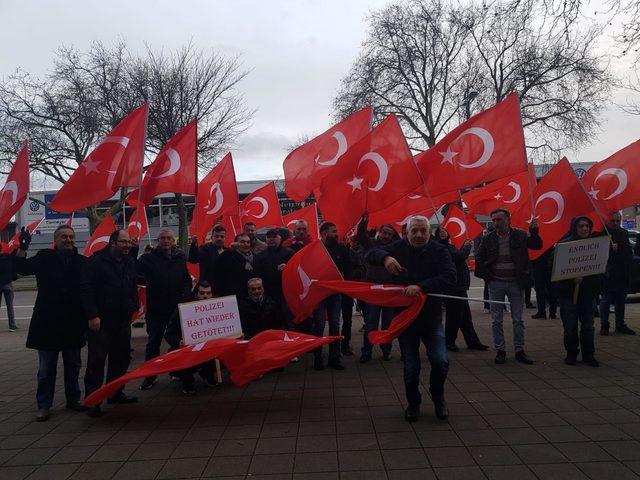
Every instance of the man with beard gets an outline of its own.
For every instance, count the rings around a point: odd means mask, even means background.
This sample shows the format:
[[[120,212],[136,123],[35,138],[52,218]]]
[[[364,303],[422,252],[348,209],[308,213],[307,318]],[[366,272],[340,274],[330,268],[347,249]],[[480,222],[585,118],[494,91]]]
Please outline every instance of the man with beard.
[[[294,229],[293,236],[283,242],[283,246],[291,249],[295,252],[299,251],[305,246],[309,244],[314,240],[308,233],[308,223],[304,220],[299,220],[294,224]]]
[[[395,310],[391,307],[383,307],[369,303],[364,303],[364,322],[363,346],[361,352],[360,363],[368,363],[372,358],[372,352],[373,346],[369,340],[368,333],[380,329],[387,329],[395,315]],[[363,247],[365,257],[370,250],[386,247],[398,239],[398,235],[391,225],[387,224],[381,226],[375,238],[371,238],[367,229],[368,218],[366,214],[359,223],[357,228],[356,239]],[[364,281],[379,284],[393,283],[393,275],[387,271],[383,265],[375,265],[365,262],[365,272]],[[380,345],[384,360],[390,362],[392,343]]]
[[[84,315],[88,320],[88,356],[85,377],[85,397],[102,386],[105,380],[105,364],[108,358],[106,379],[107,383],[125,374],[130,363],[131,335],[130,317],[139,307],[136,280],[135,260],[130,254],[132,243],[127,230],[117,230],[110,235],[108,246],[92,255],[85,265],[80,286],[81,298]],[[122,389],[106,401],[111,404],[121,404],[137,402],[137,397],[127,396]],[[89,417],[98,417],[103,414],[99,405],[88,410]]]
[[[216,278],[216,264],[219,257],[226,249],[224,245],[226,240],[226,230],[222,225],[217,225],[212,229],[211,236],[211,242],[199,247],[197,237],[193,237],[191,242],[188,259],[189,263],[199,264],[200,270],[200,280],[206,280],[212,286],[214,295],[218,294],[215,282]]]
[[[450,254],[444,246],[430,239],[430,226],[426,217],[414,216],[409,219],[407,225],[407,238],[382,247],[372,249],[366,256],[367,261],[373,265],[384,266],[392,276],[391,283],[405,285],[404,294],[410,296],[415,296],[423,293],[427,294],[426,302],[415,320],[398,338],[402,355],[404,359],[404,381],[408,405],[405,411],[405,420],[412,422],[417,421],[420,415],[421,394],[419,390],[421,364],[420,357],[420,342],[425,345],[431,366],[430,383],[430,391],[436,415],[439,419],[447,419],[449,412],[444,396],[444,387],[449,365],[442,322],[442,301],[428,294],[450,291],[456,284],[456,270]]]
[[[267,247],[266,243],[257,238],[257,229],[255,223],[251,222],[246,222],[243,227],[243,232],[249,236],[251,244],[251,250],[253,254],[258,254],[265,250]]]
[[[86,325],[81,306],[79,290],[82,271],[87,258],[79,254],[75,246],[75,231],[67,225],[60,225],[54,232],[54,248],[41,250],[34,257],[26,258],[26,253],[32,236],[24,228],[20,236],[20,247],[16,254],[15,265],[18,274],[36,276],[38,290],[27,339],[27,348],[38,350],[39,364],[36,398],[38,407],[36,421],[45,421],[49,419],[54,396],[58,358],[61,353],[63,361],[66,408],[77,411],[86,411],[85,407],[79,403],[81,394],[78,378],[81,366],[81,349],[85,344]]]

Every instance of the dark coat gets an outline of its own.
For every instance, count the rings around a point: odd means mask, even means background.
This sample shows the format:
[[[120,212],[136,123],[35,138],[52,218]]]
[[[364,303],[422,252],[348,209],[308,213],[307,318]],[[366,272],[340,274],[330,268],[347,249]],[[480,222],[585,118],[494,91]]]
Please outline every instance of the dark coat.
[[[364,280],[373,283],[385,284],[392,283],[394,277],[381,265],[373,265],[365,260],[364,261]],[[362,221],[358,224],[355,238],[362,246],[364,251],[363,256],[366,260],[366,255],[370,250],[384,247],[377,238],[372,238],[369,234],[366,222]]]
[[[417,285],[426,293],[443,293],[451,291],[456,282],[456,269],[450,254],[446,247],[434,241],[429,241],[424,247],[418,248],[411,246],[407,239],[402,239],[387,246],[370,250],[366,255],[366,260],[373,265],[383,265],[386,258],[390,256],[396,259],[405,270],[401,275],[392,277],[391,283],[403,285]],[[428,296],[425,304],[414,324],[414,328],[428,327],[442,320],[442,303],[440,298]]]
[[[199,264],[200,270],[200,280],[206,280],[211,284],[214,295],[219,295],[218,293],[219,285],[215,284],[221,280],[216,275],[217,262],[222,252],[219,252],[217,247],[212,242],[198,247],[196,244],[191,244],[189,252],[188,261],[191,263],[195,263]]]
[[[294,250],[281,246],[276,248],[268,247],[266,250],[255,256],[254,263],[254,268],[256,275],[262,279],[264,288],[266,294],[277,300],[281,299],[283,295],[282,290],[282,272],[278,270],[278,265],[287,263],[294,254]]]
[[[457,250],[451,243],[447,243],[446,246],[450,253],[456,268],[456,285],[451,291],[452,294],[459,294],[468,291],[470,284],[470,271],[466,261],[470,254],[472,246],[471,244],[464,246]]]
[[[223,252],[218,259],[216,273],[216,281],[219,286],[218,292],[220,296],[235,295],[240,299],[247,295],[247,281],[251,278],[256,276],[254,269],[246,270],[246,260],[244,256],[231,248]],[[255,254],[254,256],[254,264],[255,262]]]
[[[246,296],[239,302],[239,310],[243,332],[246,338],[250,338],[263,331],[270,329],[281,329],[283,324],[280,311],[274,299],[268,295],[264,295],[262,302],[255,302]]]
[[[135,259],[130,255],[125,256],[119,261],[111,255],[109,245],[94,254],[88,259],[84,267],[80,287],[83,313],[86,321],[99,316],[101,320],[101,328],[120,328],[125,324],[130,323],[132,314],[139,309],[139,305],[136,282],[137,277]]]
[[[629,239],[629,233],[624,229],[620,227],[612,229],[608,229],[612,242],[618,244],[618,250],[615,252],[611,246],[608,260],[604,284],[605,290],[626,290],[630,277],[630,271],[632,264],[633,251]]]
[[[8,284],[17,279],[14,262],[14,255],[10,254],[0,254],[0,286]]]
[[[352,258],[349,247],[347,245],[340,243],[326,243],[325,247],[340,272],[345,279],[349,279],[352,277],[354,265],[352,263]]]
[[[174,247],[168,257],[159,248],[155,248],[150,252],[143,254],[137,261],[136,267],[138,275],[144,277],[146,286],[147,310],[147,315],[153,318],[162,318],[169,317],[180,303],[190,296],[191,286],[191,279],[186,266],[186,257],[182,251]]]
[[[521,229],[510,228],[509,240],[511,257],[515,267],[516,280],[523,289],[531,284],[531,264],[528,254],[528,250],[538,250],[542,249],[542,240],[538,233],[538,229],[532,229],[530,234]],[[498,260],[499,250],[499,246],[498,233],[495,231],[486,235],[482,240],[476,253],[476,262],[475,275],[478,277],[488,281],[494,279],[493,267]]]
[[[80,348],[84,346],[87,323],[81,306],[80,283],[83,269],[87,259],[75,250],[70,255],[62,255],[53,249],[43,249],[31,258],[15,258],[15,271],[21,275],[35,275],[37,283],[37,296],[29,328],[26,347],[31,349],[57,351],[72,348]]]

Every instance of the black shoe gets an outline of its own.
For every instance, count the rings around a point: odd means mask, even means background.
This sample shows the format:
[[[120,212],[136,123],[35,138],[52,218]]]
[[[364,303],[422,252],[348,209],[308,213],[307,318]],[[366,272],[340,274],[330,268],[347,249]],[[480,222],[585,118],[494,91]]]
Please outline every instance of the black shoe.
[[[345,369],[345,368],[341,363],[340,361],[334,361],[336,362],[331,362],[327,365],[331,368],[335,370],[339,370],[340,371]]]
[[[616,333],[631,335],[635,335],[635,331],[631,329],[626,325],[623,325],[619,327],[616,327]]]
[[[528,357],[524,351],[520,351],[515,354],[516,361],[517,361],[524,364],[530,365],[534,364],[534,360],[529,357]]]
[[[406,409],[405,412],[405,420],[408,422],[417,422],[420,416],[420,405],[418,404],[414,404],[416,405],[409,404]]]
[[[361,355],[360,359],[360,363],[362,364],[367,363],[370,361],[371,361],[372,357],[368,355]]]
[[[89,408],[81,403],[77,401],[73,402],[67,402],[66,404],[66,408],[77,412],[84,412],[88,410]]]
[[[550,319],[557,319],[556,312],[557,311],[550,311],[549,316]]]
[[[600,330],[600,335],[603,336],[609,336],[609,328],[602,327]]]
[[[143,381],[139,388],[140,388],[140,390],[144,391],[152,389],[154,385],[157,381],[157,377],[153,376],[151,377],[146,377]]]
[[[89,408],[87,412],[87,415],[92,418],[98,418],[102,417],[103,412],[102,411],[100,407],[101,406],[95,406],[90,408]]]
[[[537,313],[533,315],[530,317],[533,319],[547,319],[547,317],[545,313]]]
[[[487,351],[489,348],[490,347],[481,343],[475,343],[477,344],[472,344],[468,346],[468,350]]]
[[[498,350],[495,359],[495,363],[501,365],[505,363],[506,359],[506,352],[503,350]]]
[[[589,355],[585,356],[583,354],[583,362],[588,365],[592,367],[598,367],[600,366],[599,362],[595,359],[593,355]]]
[[[392,357],[390,353],[383,353],[383,360],[386,361],[391,361],[392,359]]]
[[[196,390],[194,385],[192,384],[186,384],[188,385],[183,385],[182,393],[186,395],[188,395],[195,394]]]
[[[44,409],[39,409],[35,419],[36,419],[37,422],[44,422],[49,420],[50,418],[50,410],[47,408],[42,408]]]
[[[459,352],[459,348],[454,344],[447,344],[446,347],[448,351],[455,352]]]
[[[138,398],[134,396],[130,396],[123,393],[124,392],[120,392],[115,395],[107,400],[108,405],[109,404],[125,404],[136,403],[138,402]]]
[[[434,403],[435,414],[438,419],[443,420],[447,419],[449,415],[449,411],[445,400],[443,395],[439,395],[441,396],[436,396],[432,397],[433,405]]]
[[[564,363],[567,365],[572,365],[570,366],[576,365],[577,359],[577,353],[567,353]]]
[[[343,346],[341,349],[341,353],[346,356],[353,356],[354,354],[352,350],[351,350],[349,346]]]
[[[316,371],[320,371],[324,370],[325,367],[324,364],[322,357],[315,357],[314,362],[314,368]]]
[[[536,308],[536,306],[530,302],[529,302],[525,304],[525,307],[528,309],[532,309]]]
[[[215,371],[208,371],[204,374],[201,370],[198,374],[206,385],[206,386],[210,387],[214,387],[218,385],[218,384]]]

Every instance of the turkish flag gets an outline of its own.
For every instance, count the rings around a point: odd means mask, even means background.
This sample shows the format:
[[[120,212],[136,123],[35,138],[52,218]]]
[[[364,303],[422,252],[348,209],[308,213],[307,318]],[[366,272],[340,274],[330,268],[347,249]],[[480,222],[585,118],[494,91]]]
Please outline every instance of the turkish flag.
[[[432,147],[416,156],[415,160],[425,182],[426,187],[433,197],[452,190],[458,190],[507,176],[511,176],[526,170],[527,164],[518,97],[513,93],[496,105],[474,116],[454,129]]]
[[[322,134],[297,148],[288,155],[284,162],[283,167],[285,175],[285,188],[288,197],[296,201],[303,201],[308,197],[312,190],[319,186],[322,179],[330,172],[332,167],[337,164],[340,157],[353,145],[371,130],[372,118],[372,107],[367,107],[351,115]]]
[[[184,127],[170,139],[157,155],[154,161],[146,171],[140,192],[136,189],[128,195],[127,202],[131,207],[137,204],[138,196],[146,207],[151,204],[154,198],[163,193],[174,193],[195,194],[197,179],[197,128],[195,120]]]
[[[19,248],[19,238],[22,231],[18,231],[10,241],[6,245],[2,250],[2,253],[12,253]],[[25,229],[32,235],[38,227],[45,218],[44,216],[43,218],[35,221],[29,224]]]
[[[144,318],[146,314],[146,286],[141,285],[137,285],[137,291],[139,303],[139,309],[133,313],[131,319],[131,324],[138,320]]]
[[[200,268],[199,264],[195,264],[193,263],[187,262],[187,269],[192,281],[192,287],[195,287],[196,283],[199,281],[200,277]]]
[[[310,316],[313,311],[322,300],[332,293],[328,290],[318,287],[317,282],[321,280],[342,280],[341,274],[321,241],[316,241],[301,249],[287,262],[282,274],[283,292],[288,305],[295,317],[294,322],[298,323]]]
[[[404,136],[395,116],[391,115],[352,147],[342,156],[341,160],[323,180],[319,189],[317,199],[323,218],[336,224],[342,237],[354,226],[365,212],[372,213],[386,208],[390,205],[416,190],[422,184],[422,180],[411,155]]]
[[[86,244],[82,254],[88,257],[92,255],[92,254],[108,245],[110,236],[117,228],[111,214],[107,214],[95,230]]]
[[[533,165],[529,164],[528,171],[520,172],[515,175],[497,180],[479,188],[467,192],[462,195],[463,201],[470,211],[477,215],[490,215],[490,212],[498,208],[502,208],[512,212],[516,210],[524,203],[531,203],[531,193],[536,184],[536,179]]]
[[[534,189],[534,214],[538,220],[539,232],[543,242],[543,248],[539,250],[530,250],[529,255],[532,260],[536,259],[552,246],[569,231],[571,221],[575,216],[582,215],[588,216],[594,223],[594,231],[602,225],[590,199],[566,158],[563,158],[544,176]],[[531,218],[529,202],[525,202],[516,212],[512,213],[512,224],[521,228],[528,229]]]
[[[422,186],[413,193],[404,197],[390,206],[382,210],[369,214],[368,225],[372,227],[379,227],[384,224],[391,224],[399,234],[404,224],[406,224],[409,218],[416,215],[424,216],[428,218],[432,216],[444,205],[455,201],[459,199],[459,195],[458,191],[453,191],[431,199],[424,195],[424,190]]]
[[[295,223],[300,220],[303,220],[307,222],[307,234],[313,239],[320,239],[318,220],[317,205],[314,203],[297,210],[287,215],[283,215],[283,225],[291,230],[295,227]]]
[[[278,198],[274,182],[269,182],[268,184],[256,190],[245,198],[240,204],[240,225],[250,222],[255,223],[257,229],[265,227],[273,227],[283,225],[283,221]]]
[[[29,150],[28,141],[25,141],[23,147],[20,151],[6,179],[4,186],[0,192],[0,231],[4,228],[21,207],[28,195],[30,187],[29,170]]]
[[[187,346],[159,356],[147,361],[132,371],[112,381],[93,392],[85,398],[84,404],[90,407],[98,405],[106,399],[111,397],[127,383],[133,380],[191,368],[218,357],[226,350],[232,348],[239,348],[240,341],[235,339],[222,338]]]
[[[239,342],[241,348],[231,348],[224,351],[218,358],[230,372],[230,377],[235,386],[243,386],[269,371],[287,366],[292,359],[321,346],[342,338],[338,336],[318,337],[302,333],[282,330],[266,330],[252,337],[249,341]]]
[[[195,207],[193,212],[190,236],[197,236],[200,243],[204,243],[207,234],[220,216],[229,214],[238,215],[239,201],[232,157],[229,152],[198,185]],[[230,235],[229,230],[226,237]]]
[[[466,240],[472,240],[482,233],[484,228],[481,224],[476,221],[472,214],[467,214],[457,206],[452,204],[449,208],[448,212],[441,225],[449,234],[451,243],[456,249],[460,249]]]
[[[587,192],[594,200],[602,215],[614,210],[619,210],[640,203],[640,141],[636,141],[615,153],[606,159],[597,163],[587,170],[581,180]]]
[[[139,242],[141,238],[148,234],[149,230],[145,206],[144,206],[141,201],[138,205],[138,207],[132,214],[129,220],[127,230],[131,238]]]
[[[242,231],[239,215],[237,214],[231,214],[227,215],[224,215],[220,221],[220,225],[225,228],[226,233],[225,242],[224,246],[228,248],[235,240],[236,235]]]
[[[51,202],[50,207],[53,211],[68,213],[91,206],[111,197],[120,186],[139,186],[141,178],[142,159],[144,151],[146,116],[147,104],[145,103],[120,122],[97,146],[84,160],[58,192]]]

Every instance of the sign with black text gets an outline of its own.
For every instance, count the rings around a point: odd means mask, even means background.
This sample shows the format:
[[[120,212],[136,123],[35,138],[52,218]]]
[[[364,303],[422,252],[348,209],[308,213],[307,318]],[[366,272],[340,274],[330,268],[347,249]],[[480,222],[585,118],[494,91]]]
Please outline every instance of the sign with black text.
[[[562,280],[601,274],[605,273],[609,254],[609,248],[611,241],[610,236],[599,236],[574,241],[558,243],[555,248],[552,276],[551,280],[555,282]]]
[[[218,338],[236,338],[243,335],[236,296],[226,296],[179,304],[178,307],[184,344],[189,345],[195,344]]]

